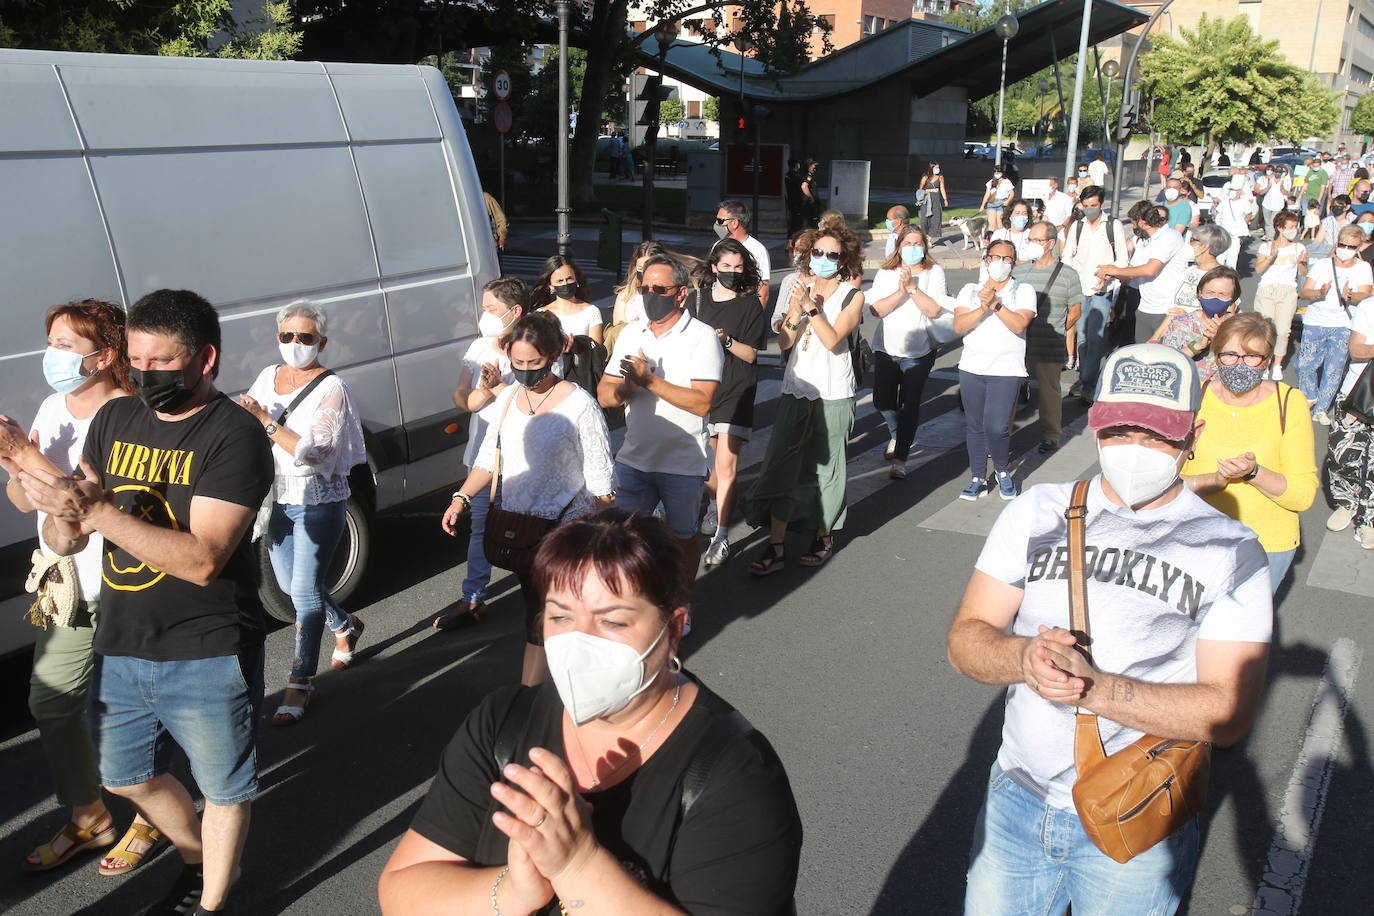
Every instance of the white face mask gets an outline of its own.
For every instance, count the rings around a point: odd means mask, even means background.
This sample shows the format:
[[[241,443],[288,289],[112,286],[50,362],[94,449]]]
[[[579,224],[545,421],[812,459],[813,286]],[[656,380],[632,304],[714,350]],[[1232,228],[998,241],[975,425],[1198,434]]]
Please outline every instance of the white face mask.
[[[986,268],[988,277],[995,282],[1001,282],[1006,280],[1010,276],[1012,269],[1012,265],[1001,259],[988,263]]]
[[[1156,499],[1178,480],[1180,475],[1180,461],[1161,451],[1136,444],[1102,445],[1099,439],[1098,449],[1099,461],[1103,475],[1122,502],[1133,509]]]
[[[1179,190],[1171,187],[1164,190],[1164,198],[1169,201],[1175,201],[1179,196]]]
[[[633,698],[649,687],[657,677],[659,672],[645,680],[643,660],[660,642],[667,630],[667,625],[643,653],[639,653],[627,644],[577,631],[547,637],[544,646],[550,673],[562,701],[574,723],[579,726],[595,718],[613,714],[625,708]]]
[[[319,344],[312,345],[308,347],[296,341],[285,344],[279,343],[280,355],[285,363],[295,369],[303,369],[312,364],[317,357],[319,350]]]
[[[505,317],[510,314],[509,309],[506,315],[499,316],[485,311],[479,316],[478,325],[479,334],[483,337],[488,338],[499,337],[506,329]]]
[[[1291,242],[1296,240],[1298,233],[1298,229],[1289,227],[1281,230],[1282,237],[1287,241]]]
[[[1033,261],[1038,261],[1045,253],[1046,249],[1044,245],[1037,242],[1027,242],[1022,245],[1022,250],[1026,260]]]

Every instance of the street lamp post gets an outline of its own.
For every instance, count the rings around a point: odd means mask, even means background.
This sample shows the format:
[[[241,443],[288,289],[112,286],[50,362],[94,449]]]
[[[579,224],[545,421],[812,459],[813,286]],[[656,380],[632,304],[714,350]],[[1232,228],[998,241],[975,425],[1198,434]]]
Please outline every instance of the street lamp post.
[[[558,181],[557,224],[557,245],[560,256],[569,257],[571,238],[570,234],[569,151],[568,147],[570,82],[569,77],[569,21],[571,0],[557,0],[557,11],[559,34],[559,101],[557,141],[557,173]]]
[[[653,199],[655,165],[661,101],[661,78],[668,51],[676,41],[679,31],[678,23],[674,20],[660,21],[653,31],[659,49],[658,56],[660,81],[652,97],[646,101],[645,113],[647,122],[642,177],[642,215],[641,238],[646,241],[653,237],[654,204]]]
[[[1044,109],[1044,98],[1050,87],[1050,83],[1047,79],[1042,77],[1037,84],[1038,93],[1039,115],[1038,126],[1041,136],[1041,142],[1044,143],[1047,139],[1047,127]]]
[[[746,114],[746,102],[743,89],[744,61],[747,54],[755,49],[756,44],[740,33],[733,38],[733,43],[740,55],[739,117],[748,117],[746,123],[753,127],[753,138],[751,148],[751,167],[753,187],[753,195],[751,215],[751,221],[755,234],[759,232],[758,225],[759,174],[760,170],[759,155],[759,126],[756,113]]]
[[[1019,22],[1015,16],[1008,14],[998,19],[995,25],[995,32],[1003,42],[1003,49],[998,104],[995,168],[1001,169],[1003,137],[1004,103],[1008,46],[1009,40],[1015,36],[1019,30]]]
[[[1114,59],[1109,59],[1102,64],[1101,72],[1107,79],[1107,86],[1106,93],[1103,98],[1103,112],[1102,116],[1104,148],[1110,145],[1110,139],[1108,133],[1108,126],[1110,119],[1109,105],[1113,81],[1120,71],[1120,64]]]

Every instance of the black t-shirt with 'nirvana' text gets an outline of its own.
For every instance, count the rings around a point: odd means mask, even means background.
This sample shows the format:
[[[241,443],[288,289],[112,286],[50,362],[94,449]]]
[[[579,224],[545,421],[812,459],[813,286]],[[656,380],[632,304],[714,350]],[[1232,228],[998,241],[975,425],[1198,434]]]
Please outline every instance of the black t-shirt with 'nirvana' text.
[[[179,421],[164,421],[134,396],[110,401],[94,417],[84,447],[84,458],[101,473],[101,483],[120,510],[164,529],[190,530],[191,501],[197,495],[258,509],[270,489],[274,473],[270,442],[251,414],[219,392],[201,410]],[[165,574],[132,556],[107,537],[103,546],[100,617],[93,648],[103,655],[136,657],[156,661],[187,660],[235,655],[262,643],[264,637],[263,610],[257,593],[259,578],[249,531],[245,533],[218,577],[206,587]]]

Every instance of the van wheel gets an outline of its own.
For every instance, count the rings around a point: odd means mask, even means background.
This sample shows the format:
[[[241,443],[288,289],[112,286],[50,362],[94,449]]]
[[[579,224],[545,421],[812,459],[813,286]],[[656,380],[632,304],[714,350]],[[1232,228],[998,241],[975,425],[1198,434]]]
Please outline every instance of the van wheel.
[[[346,503],[345,525],[326,577],[331,595],[336,603],[344,605],[357,590],[364,575],[370,553],[370,526],[365,507],[352,495]],[[296,618],[294,607],[289,597],[278,584],[268,551],[268,539],[265,535],[257,541],[256,549],[261,577],[259,595],[265,609],[272,618],[287,623],[294,623]]]

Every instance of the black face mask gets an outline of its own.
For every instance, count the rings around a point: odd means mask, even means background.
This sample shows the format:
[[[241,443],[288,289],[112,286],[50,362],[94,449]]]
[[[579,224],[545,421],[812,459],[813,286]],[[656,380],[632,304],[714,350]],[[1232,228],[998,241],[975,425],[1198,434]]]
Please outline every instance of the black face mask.
[[[1347,209],[1343,205],[1332,205],[1331,210],[1334,215],[1343,215]]]
[[[650,322],[655,323],[662,321],[678,310],[678,300],[676,294],[656,294],[645,291],[643,295],[643,303],[646,316]]]
[[[168,413],[176,412],[192,395],[195,388],[186,386],[183,369],[149,370],[141,370],[130,367],[130,378],[135,387],[137,395],[145,405],[156,412]]]
[[[516,382],[524,387],[532,389],[538,387],[552,373],[552,365],[547,365],[536,369],[512,369],[512,374]]]
[[[576,291],[576,283],[566,283],[551,287],[552,291],[556,297],[566,300],[570,300],[574,298]]]
[[[732,291],[736,289],[740,276],[740,271],[717,271],[716,278],[720,285],[727,290]]]

